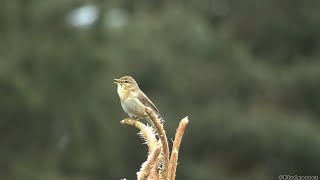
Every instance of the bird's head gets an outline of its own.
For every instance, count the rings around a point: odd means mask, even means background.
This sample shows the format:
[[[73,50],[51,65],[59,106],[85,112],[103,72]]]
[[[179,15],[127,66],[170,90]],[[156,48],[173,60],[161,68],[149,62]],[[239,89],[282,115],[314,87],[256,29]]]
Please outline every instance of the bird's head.
[[[130,76],[124,76],[119,79],[114,79],[114,84],[115,82],[118,86],[118,88],[120,88],[124,90],[128,90],[133,89],[138,87],[138,85],[134,79]]]

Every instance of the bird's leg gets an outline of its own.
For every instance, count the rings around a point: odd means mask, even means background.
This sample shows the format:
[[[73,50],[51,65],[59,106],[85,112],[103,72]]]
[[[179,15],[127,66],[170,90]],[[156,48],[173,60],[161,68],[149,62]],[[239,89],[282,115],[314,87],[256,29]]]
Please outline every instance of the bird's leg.
[[[146,116],[148,117],[145,118],[150,125],[151,126],[155,129],[156,129],[156,127],[152,120],[151,121],[150,117]]]
[[[130,115],[129,116],[129,117],[135,120],[139,121],[141,118],[139,117],[134,116]]]

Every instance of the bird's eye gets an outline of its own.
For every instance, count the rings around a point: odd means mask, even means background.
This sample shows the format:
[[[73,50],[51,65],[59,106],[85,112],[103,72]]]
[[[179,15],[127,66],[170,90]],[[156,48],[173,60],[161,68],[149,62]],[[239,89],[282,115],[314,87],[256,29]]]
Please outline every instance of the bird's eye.
[[[130,81],[125,81],[123,82],[128,83]]]

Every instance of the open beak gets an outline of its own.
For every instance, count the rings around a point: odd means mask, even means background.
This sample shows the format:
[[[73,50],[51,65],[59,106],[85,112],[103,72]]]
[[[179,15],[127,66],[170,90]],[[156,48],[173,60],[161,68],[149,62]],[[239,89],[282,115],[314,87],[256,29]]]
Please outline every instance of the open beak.
[[[119,79],[114,79],[114,83],[116,84],[120,83]]]

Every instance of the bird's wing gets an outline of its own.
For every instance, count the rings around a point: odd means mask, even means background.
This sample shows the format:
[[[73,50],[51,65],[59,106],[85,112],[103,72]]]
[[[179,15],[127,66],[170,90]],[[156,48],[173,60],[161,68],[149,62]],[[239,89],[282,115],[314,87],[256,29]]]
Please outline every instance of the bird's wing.
[[[138,96],[139,100],[147,107],[149,107],[154,110],[155,113],[159,113],[159,110],[157,108],[152,102],[143,92],[139,92],[140,94]]]

